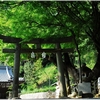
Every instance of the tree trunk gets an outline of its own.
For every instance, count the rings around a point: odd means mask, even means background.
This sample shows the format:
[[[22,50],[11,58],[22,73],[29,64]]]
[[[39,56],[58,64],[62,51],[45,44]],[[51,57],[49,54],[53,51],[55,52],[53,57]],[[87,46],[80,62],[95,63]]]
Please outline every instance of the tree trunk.
[[[64,73],[66,77],[65,77],[67,81],[66,86],[67,90],[67,94],[71,94],[71,90],[70,83],[69,74],[72,76],[76,83],[78,82],[78,75],[77,71],[72,63],[71,64],[70,58],[68,53],[65,53],[63,54],[64,58],[64,66],[65,64],[64,69]]]
[[[92,12],[93,24],[93,32],[91,32],[91,37],[93,41],[98,53],[96,63],[93,69],[92,68],[92,72],[88,75],[90,76],[84,80],[87,81],[96,80],[100,75],[100,12],[98,8],[99,2],[92,1],[92,6],[93,14]]]
[[[71,94],[71,86],[70,86],[70,79],[69,79],[68,71],[63,72],[65,73],[65,80],[66,80],[65,83],[66,83],[67,95]],[[67,81],[67,82],[66,81]]]
[[[63,56],[64,54],[64,61],[65,65],[64,68],[65,72],[69,71],[67,72],[72,76],[76,83],[78,82],[79,77],[78,76],[78,72],[76,68],[75,70],[75,66],[71,63],[70,58],[68,53],[64,53]]]
[[[97,80],[98,78],[99,76],[100,78],[100,51],[97,56],[96,65],[95,63],[94,69],[93,67],[91,74],[90,72],[89,77],[88,77],[83,81],[88,81]]]

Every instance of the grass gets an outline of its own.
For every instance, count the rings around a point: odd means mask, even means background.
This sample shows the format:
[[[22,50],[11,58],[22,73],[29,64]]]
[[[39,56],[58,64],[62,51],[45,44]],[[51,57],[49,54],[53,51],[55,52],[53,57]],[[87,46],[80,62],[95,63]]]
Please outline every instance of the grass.
[[[42,87],[38,89],[37,88],[33,90],[27,90],[27,92],[24,88],[21,92],[21,94],[34,93],[41,92],[54,91],[55,91],[55,86],[51,87]]]

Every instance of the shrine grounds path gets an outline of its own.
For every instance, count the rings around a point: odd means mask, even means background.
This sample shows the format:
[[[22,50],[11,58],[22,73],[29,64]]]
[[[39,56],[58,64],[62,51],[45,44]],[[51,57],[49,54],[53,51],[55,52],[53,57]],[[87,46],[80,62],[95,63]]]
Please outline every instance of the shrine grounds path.
[[[40,92],[38,93],[33,93],[20,95],[20,98],[23,99],[42,99],[53,98],[55,97],[51,97],[55,95],[55,92],[50,93],[48,92]]]
[[[54,99],[55,100],[55,95],[54,97],[55,93],[56,92],[41,92],[37,93],[32,93],[20,95],[20,99],[25,100],[25,99],[29,100],[32,99],[30,100],[36,99],[34,100],[39,99]],[[74,99],[70,98],[69,99],[67,98],[62,98],[64,99],[59,99],[61,100],[65,99],[68,100],[72,99],[73,100],[92,100],[90,99],[95,100],[100,100],[100,98],[80,98],[76,99],[78,98],[72,98]],[[57,99],[57,98],[56,97],[56,99]]]

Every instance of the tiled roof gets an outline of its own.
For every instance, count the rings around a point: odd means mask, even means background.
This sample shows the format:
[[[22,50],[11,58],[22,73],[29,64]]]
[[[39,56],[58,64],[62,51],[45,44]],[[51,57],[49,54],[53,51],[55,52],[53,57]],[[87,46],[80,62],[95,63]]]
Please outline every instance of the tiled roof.
[[[12,69],[10,67],[6,66],[0,66],[0,82],[7,82],[13,79]]]
[[[13,81],[14,76],[13,75],[12,68],[8,66],[0,65],[0,82],[6,82]],[[24,78],[20,77],[19,76],[19,81],[22,82],[24,81]]]

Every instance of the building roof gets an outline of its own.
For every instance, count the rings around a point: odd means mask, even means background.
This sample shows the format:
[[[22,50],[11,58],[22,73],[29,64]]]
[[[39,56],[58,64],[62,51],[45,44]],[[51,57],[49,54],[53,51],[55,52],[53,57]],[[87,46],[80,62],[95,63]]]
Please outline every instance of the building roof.
[[[12,68],[8,66],[0,65],[0,82],[8,82],[13,81],[14,76],[13,75]],[[23,81],[23,78],[19,78],[19,81]]]

